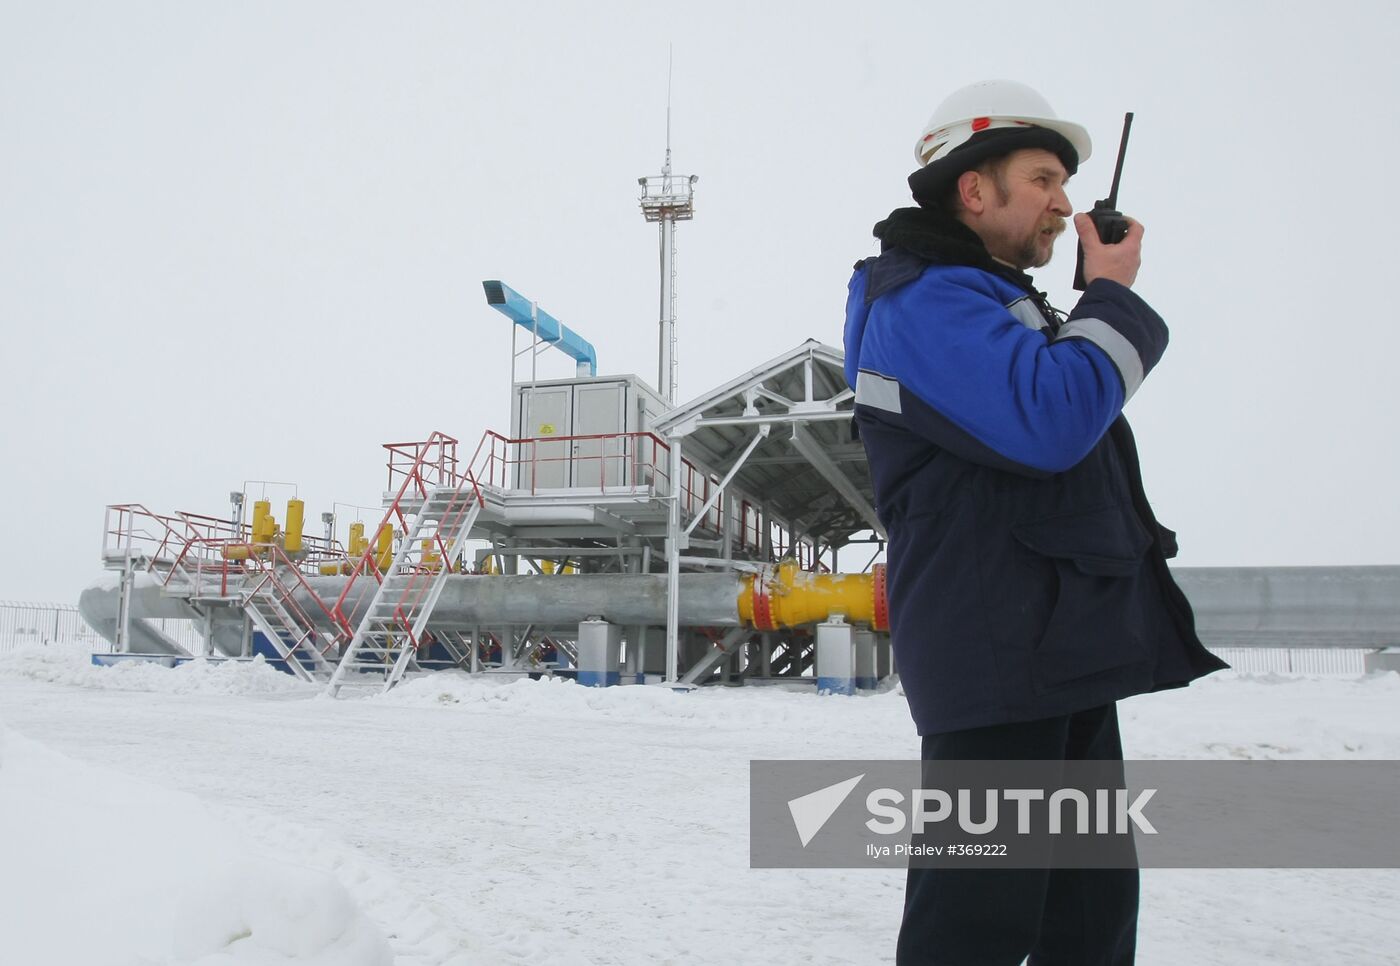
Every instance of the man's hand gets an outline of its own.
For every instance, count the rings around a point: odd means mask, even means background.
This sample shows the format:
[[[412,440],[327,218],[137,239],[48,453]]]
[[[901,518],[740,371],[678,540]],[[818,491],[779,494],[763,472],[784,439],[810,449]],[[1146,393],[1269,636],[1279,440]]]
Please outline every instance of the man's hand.
[[[1086,286],[1097,278],[1107,278],[1130,288],[1134,282],[1141,262],[1141,246],[1144,230],[1141,224],[1128,217],[1129,229],[1123,240],[1116,244],[1103,244],[1091,219],[1085,212],[1074,215],[1074,223],[1084,251],[1083,275]]]

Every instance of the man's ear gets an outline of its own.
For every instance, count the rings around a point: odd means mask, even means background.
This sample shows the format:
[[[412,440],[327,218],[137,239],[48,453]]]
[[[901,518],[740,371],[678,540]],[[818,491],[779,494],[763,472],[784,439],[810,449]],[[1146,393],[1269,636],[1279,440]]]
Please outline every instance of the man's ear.
[[[982,192],[982,179],[980,173],[976,170],[969,170],[962,173],[956,181],[961,207],[972,214],[982,214],[987,204]]]

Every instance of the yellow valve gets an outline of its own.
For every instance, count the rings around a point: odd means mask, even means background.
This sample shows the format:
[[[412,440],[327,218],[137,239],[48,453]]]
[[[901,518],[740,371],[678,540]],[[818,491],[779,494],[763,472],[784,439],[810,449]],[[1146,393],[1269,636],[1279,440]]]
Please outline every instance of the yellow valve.
[[[266,544],[271,542],[276,529],[276,520],[270,516],[270,502],[266,500],[261,500],[254,503],[252,526],[252,543],[257,544]]]
[[[393,559],[393,544],[394,530],[391,524],[383,523],[376,536],[376,546],[375,559],[376,565],[381,572],[387,571],[392,563]]]
[[[368,540],[364,537],[365,526],[363,522],[356,522],[351,524],[349,531],[349,541],[347,555],[351,560],[355,560],[362,556],[368,549]]]
[[[764,574],[744,576],[738,602],[739,617],[743,622],[759,630],[772,630],[821,622],[834,615],[841,615],[850,623],[866,624],[876,630],[888,630],[888,612],[885,591],[885,565],[876,565],[870,574],[820,574],[801,571],[796,561],[789,558],[780,562],[774,571]]]
[[[304,516],[304,501],[293,499],[287,503],[286,526],[283,547],[287,553],[297,553],[301,551],[302,547]]]

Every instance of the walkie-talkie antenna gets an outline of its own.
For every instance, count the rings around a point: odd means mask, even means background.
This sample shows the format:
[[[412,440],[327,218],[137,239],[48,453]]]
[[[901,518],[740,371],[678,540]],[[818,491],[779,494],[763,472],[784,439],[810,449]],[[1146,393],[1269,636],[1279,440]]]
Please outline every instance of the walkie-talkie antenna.
[[[1117,198],[1131,124],[1134,116],[1132,112],[1126,112],[1121,140],[1110,192],[1106,199],[1099,200],[1088,214],[1094,224],[1096,233],[1103,244],[1117,244],[1125,238],[1131,222],[1117,210]],[[1084,248],[1081,240],[1077,250],[1075,274],[1073,284],[1074,290],[1083,291],[1087,286],[1084,271]]]
[[[1117,209],[1117,200],[1120,182],[1131,125],[1134,116],[1133,112],[1126,112],[1121,140],[1110,193],[1103,206],[1113,209]]]

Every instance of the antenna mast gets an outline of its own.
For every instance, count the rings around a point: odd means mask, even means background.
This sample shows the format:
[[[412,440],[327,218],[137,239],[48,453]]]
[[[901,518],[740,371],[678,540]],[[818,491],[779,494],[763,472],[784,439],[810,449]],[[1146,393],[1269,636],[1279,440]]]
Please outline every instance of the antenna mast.
[[[678,361],[676,327],[676,258],[675,222],[693,219],[693,187],[698,177],[673,175],[671,165],[671,60],[668,54],[668,79],[665,158],[661,176],[639,178],[642,189],[640,204],[646,221],[659,223],[661,284],[660,288],[658,390],[671,406],[677,403]]]

